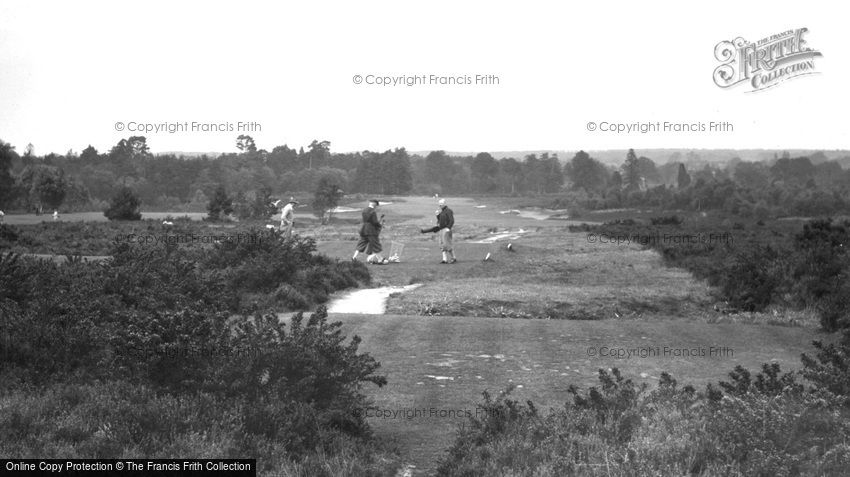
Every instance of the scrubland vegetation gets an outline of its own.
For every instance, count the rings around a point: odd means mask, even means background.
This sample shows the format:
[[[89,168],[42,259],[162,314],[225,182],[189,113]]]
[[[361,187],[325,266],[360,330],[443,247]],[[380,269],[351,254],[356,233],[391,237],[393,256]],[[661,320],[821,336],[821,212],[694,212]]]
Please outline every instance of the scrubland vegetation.
[[[767,364],[755,375],[739,366],[729,373],[730,380],[698,390],[689,385],[681,386],[668,374],[663,374],[657,387],[650,389],[621,375],[617,369],[599,370],[599,385],[585,390],[571,388],[572,399],[562,407],[543,412],[530,401],[523,403],[510,399],[510,388],[494,398],[486,393],[475,416],[461,427],[453,445],[441,463],[436,474],[450,476],[532,475],[547,476],[738,475],[742,476],[845,475],[850,458],[850,383],[847,372],[850,361],[850,332],[837,344],[816,343],[817,356],[802,355],[803,367],[801,372],[783,373],[777,364]]]
[[[43,458],[174,457],[256,457],[262,471],[315,475],[387,473],[395,466],[393,451],[378,447],[359,411],[369,405],[362,388],[386,384],[375,359],[358,351],[359,337],[346,338],[321,307],[308,318],[299,314],[285,325],[256,294],[299,309],[327,300],[328,293],[369,279],[363,265],[337,262],[315,254],[312,240],[281,241],[273,234],[254,231],[262,240],[216,244],[210,250],[191,250],[177,246],[144,249],[123,244],[114,248],[108,261],[88,262],[73,258],[61,264],[10,254],[0,259],[0,377],[0,455]]]

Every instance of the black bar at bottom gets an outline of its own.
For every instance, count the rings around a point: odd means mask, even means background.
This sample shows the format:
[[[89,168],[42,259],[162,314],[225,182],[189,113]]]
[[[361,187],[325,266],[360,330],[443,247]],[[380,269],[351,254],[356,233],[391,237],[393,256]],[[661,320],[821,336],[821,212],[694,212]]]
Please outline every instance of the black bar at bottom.
[[[60,477],[79,476],[111,476],[131,477],[144,476],[175,477],[198,477],[203,476],[226,477],[257,477],[256,459],[0,459],[0,476],[42,476],[47,475]]]

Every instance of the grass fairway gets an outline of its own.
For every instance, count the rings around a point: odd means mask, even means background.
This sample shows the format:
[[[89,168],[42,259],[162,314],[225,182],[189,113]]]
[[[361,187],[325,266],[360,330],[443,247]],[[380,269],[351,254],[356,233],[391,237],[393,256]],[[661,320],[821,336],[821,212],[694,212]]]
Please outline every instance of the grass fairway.
[[[730,316],[715,312],[710,287],[684,270],[665,266],[657,253],[635,244],[590,243],[586,234],[569,232],[570,221],[500,212],[513,208],[509,202],[493,206],[470,199],[448,199],[456,218],[455,249],[460,263],[441,266],[439,247],[433,235],[420,235],[417,230],[433,222],[434,198],[408,198],[383,208],[388,224],[382,237],[387,250],[393,240],[406,243],[402,263],[370,267],[375,285],[424,284],[415,290],[389,297],[388,315],[333,315],[345,324],[345,333],[363,338],[362,348],[379,360],[390,384],[368,392],[381,412],[368,418],[379,436],[399,446],[406,462],[416,466],[417,473],[427,474],[447,448],[467,413],[475,413],[483,390],[495,394],[514,384],[514,400],[532,400],[539,409],[562,406],[569,398],[568,385],[597,386],[597,369],[619,367],[627,378],[654,385],[664,370],[683,384],[703,385],[723,379],[737,364],[757,372],[762,363],[777,362],[785,370],[798,369],[802,352],[812,352],[811,341],[822,337],[815,326],[777,326],[757,323],[785,323],[782,313]],[[349,218],[336,227],[335,233],[317,231],[320,252],[345,260],[353,252],[357,223]],[[480,243],[494,232],[525,231],[514,239]],[[630,352],[638,354],[620,359],[610,355]],[[507,242],[514,243],[514,253],[505,248]],[[492,261],[482,261],[489,251]]]
[[[391,297],[387,312],[410,315],[472,316],[530,318],[587,319],[665,317],[678,319],[684,314],[702,319],[712,314],[712,304],[707,287],[685,271],[665,266],[656,252],[642,249],[639,245],[589,243],[585,234],[570,232],[567,225],[575,222],[559,219],[541,220],[503,212],[511,206],[476,208],[477,202],[470,199],[448,199],[455,212],[455,253],[459,262],[452,265],[442,265],[439,245],[434,234],[420,234],[419,229],[433,222],[434,202],[433,198],[409,198],[404,202],[392,204],[382,209],[389,222],[381,238],[387,252],[394,241],[405,243],[402,263],[369,267],[376,285],[396,286],[419,283],[424,285],[411,292]],[[352,256],[357,223],[342,223],[337,226],[338,240],[320,240],[318,247],[320,252],[342,259]],[[506,232],[515,233],[514,237],[484,243]],[[513,252],[506,249],[507,243],[513,243]],[[490,253],[490,261],[482,260]],[[326,237],[327,233],[314,232]]]
[[[684,384],[702,385],[722,379],[738,364],[755,371],[764,362],[777,362],[785,370],[798,369],[800,353],[812,351],[811,341],[821,336],[816,330],[765,325],[713,324],[684,321],[585,321],[379,315],[332,315],[330,319],[342,321],[346,335],[358,335],[364,340],[360,350],[371,353],[382,365],[381,372],[387,375],[389,384],[381,389],[370,388],[369,394],[380,409],[413,413],[418,408],[422,414],[384,418],[375,416],[368,419],[379,437],[398,445],[406,461],[416,466],[418,473],[430,471],[454,437],[464,412],[474,412],[484,390],[495,394],[512,384],[518,386],[512,395],[519,400],[530,399],[542,410],[563,405],[570,397],[566,391],[570,384],[581,386],[597,385],[597,369],[619,367],[626,377],[654,385],[662,371],[667,371]],[[661,355],[620,359],[599,355],[601,346],[613,349],[659,348]],[[706,356],[679,357],[663,355],[665,346],[671,350],[705,350]],[[707,356],[712,346],[728,349],[713,357]],[[431,409],[444,415],[431,415]]]

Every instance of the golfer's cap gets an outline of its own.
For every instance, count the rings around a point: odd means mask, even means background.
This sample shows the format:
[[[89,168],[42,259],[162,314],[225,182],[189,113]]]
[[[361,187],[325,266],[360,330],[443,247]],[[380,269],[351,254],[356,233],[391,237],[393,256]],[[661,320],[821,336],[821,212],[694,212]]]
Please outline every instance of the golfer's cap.
[[[375,203],[376,205],[380,205],[380,202],[376,199],[370,199],[370,201],[368,202]]]
[[[295,204],[299,204],[299,202],[293,197],[291,197],[289,201],[289,203]]]
[[[445,199],[439,199],[438,204],[438,205],[442,206],[446,205],[446,203]]]

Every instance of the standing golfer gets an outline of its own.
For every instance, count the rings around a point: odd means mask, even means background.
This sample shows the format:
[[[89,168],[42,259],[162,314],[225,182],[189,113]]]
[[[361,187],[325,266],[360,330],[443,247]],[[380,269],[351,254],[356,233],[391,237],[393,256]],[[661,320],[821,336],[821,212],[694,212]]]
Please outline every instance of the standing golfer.
[[[290,201],[282,208],[280,230],[284,238],[291,238],[292,232],[294,225],[294,207],[300,203],[292,197]]]
[[[389,262],[380,255],[382,248],[379,237],[383,224],[382,220],[383,216],[379,219],[377,212],[379,205],[379,201],[373,198],[362,212],[362,224],[359,233],[360,237],[355,251],[352,260],[356,260],[359,254],[363,252],[367,253],[367,262],[374,264],[385,264]]]
[[[454,224],[453,212],[446,204],[445,198],[438,201],[439,208],[436,212],[437,216],[438,225],[428,229],[421,229],[420,233],[431,233],[438,232],[442,255],[442,259],[441,264],[456,263],[456,259],[453,252],[452,239],[452,228]]]

